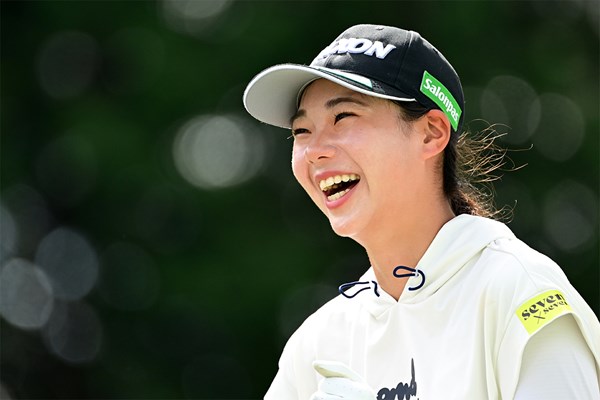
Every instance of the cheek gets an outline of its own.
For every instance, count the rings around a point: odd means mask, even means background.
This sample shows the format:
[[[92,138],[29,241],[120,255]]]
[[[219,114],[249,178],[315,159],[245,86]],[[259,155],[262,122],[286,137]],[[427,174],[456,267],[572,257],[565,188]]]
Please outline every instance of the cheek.
[[[296,179],[306,191],[307,188],[307,184],[310,178],[309,179],[308,169],[302,151],[295,146],[292,151],[291,164],[293,174]]]
[[[406,142],[393,137],[392,139],[382,143],[372,152],[363,161],[369,173],[369,184],[378,190],[382,190],[387,193],[397,193],[402,185],[406,191],[406,185],[415,179],[414,172],[415,162],[414,157]]]
[[[297,180],[298,179],[301,167],[299,153],[295,145],[292,150],[291,159],[291,163],[292,171]]]

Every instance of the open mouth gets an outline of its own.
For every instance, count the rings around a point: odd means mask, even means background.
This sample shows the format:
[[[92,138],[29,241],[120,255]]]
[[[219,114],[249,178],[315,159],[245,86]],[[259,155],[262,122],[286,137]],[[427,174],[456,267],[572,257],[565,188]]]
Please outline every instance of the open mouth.
[[[342,197],[347,193],[359,182],[360,178],[357,174],[345,174],[343,175],[338,175],[330,177],[325,180],[321,180],[319,183],[320,188],[325,194],[328,200],[331,201],[337,200]]]

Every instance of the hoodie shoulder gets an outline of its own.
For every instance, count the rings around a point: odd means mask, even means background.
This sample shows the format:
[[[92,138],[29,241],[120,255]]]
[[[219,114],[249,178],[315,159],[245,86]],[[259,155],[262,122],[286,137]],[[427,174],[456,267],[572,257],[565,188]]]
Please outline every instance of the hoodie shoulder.
[[[517,238],[510,238],[506,239],[498,239],[490,242],[481,257],[489,258],[489,265],[505,278],[500,278],[498,284],[508,284],[512,286],[518,282],[525,284],[532,290],[541,290],[558,286],[570,285],[566,276],[561,268],[552,259],[532,248]]]

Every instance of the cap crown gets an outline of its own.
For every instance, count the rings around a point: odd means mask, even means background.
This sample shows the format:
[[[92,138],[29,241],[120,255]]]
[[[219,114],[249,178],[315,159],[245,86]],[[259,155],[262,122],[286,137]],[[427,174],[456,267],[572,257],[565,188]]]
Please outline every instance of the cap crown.
[[[440,108],[448,118],[455,133],[461,130],[464,106],[464,96],[458,75],[442,54],[416,32],[388,26],[362,24],[351,27],[341,34],[314,59],[310,65],[296,64],[279,64],[266,69],[254,77],[247,86],[243,98],[244,104],[249,113],[262,122],[290,129],[291,120],[297,111],[301,95],[306,87],[316,79],[323,78],[364,94],[401,102],[417,101],[428,109]]]
[[[456,131],[462,122],[462,112],[464,108],[464,97],[459,77],[452,66],[438,50],[416,32],[388,26],[361,24],[351,27],[342,33],[313,60],[310,66],[318,69],[325,68],[335,76],[334,70],[356,74],[369,79],[372,82],[362,82],[349,78],[377,93],[402,98],[412,98],[428,108],[439,108],[447,114]],[[426,71],[428,76],[433,77],[437,84],[425,82]],[[455,106],[449,106],[450,100],[446,101],[447,96],[453,98]],[[447,91],[445,95],[442,90],[438,90],[439,85]],[[457,108],[456,113],[452,114],[452,108]]]

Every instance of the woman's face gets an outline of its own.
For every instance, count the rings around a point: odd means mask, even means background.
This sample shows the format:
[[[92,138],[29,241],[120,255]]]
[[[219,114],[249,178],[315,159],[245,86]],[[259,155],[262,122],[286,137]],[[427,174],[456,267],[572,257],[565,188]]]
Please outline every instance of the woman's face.
[[[403,215],[411,212],[419,201],[424,171],[424,164],[420,152],[419,136],[409,132],[411,124],[401,122],[399,108],[389,101],[361,94],[326,80],[321,78],[311,84],[305,91],[292,125],[294,140],[292,159],[293,173],[300,184],[329,220],[333,229],[338,235],[351,237],[360,242],[361,237],[368,237],[386,225],[401,220]]]

